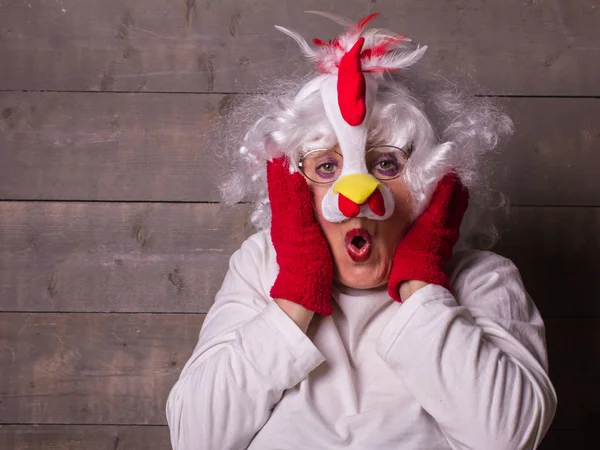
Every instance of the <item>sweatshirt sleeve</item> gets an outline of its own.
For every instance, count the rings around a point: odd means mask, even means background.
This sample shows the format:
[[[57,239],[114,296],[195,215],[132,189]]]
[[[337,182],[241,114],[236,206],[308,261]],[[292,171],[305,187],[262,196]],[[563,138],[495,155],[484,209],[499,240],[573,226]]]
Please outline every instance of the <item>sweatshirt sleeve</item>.
[[[218,449],[245,449],[269,417],[272,409],[281,398],[285,390],[296,385],[325,359],[312,342],[266,293],[263,277],[272,269],[267,263],[269,247],[254,235],[230,258],[230,268],[201,329],[198,344],[169,395],[166,407],[166,413],[171,435],[171,444],[175,450]]]
[[[524,288],[519,272],[511,261],[491,252],[472,252],[458,263],[451,278],[451,286],[457,297],[443,287],[431,284],[415,292],[399,309],[382,331],[377,344],[377,352],[403,381],[420,404],[437,422],[453,449],[534,449],[540,444],[554,416],[557,401],[554,389],[548,377],[544,325],[540,315]]]

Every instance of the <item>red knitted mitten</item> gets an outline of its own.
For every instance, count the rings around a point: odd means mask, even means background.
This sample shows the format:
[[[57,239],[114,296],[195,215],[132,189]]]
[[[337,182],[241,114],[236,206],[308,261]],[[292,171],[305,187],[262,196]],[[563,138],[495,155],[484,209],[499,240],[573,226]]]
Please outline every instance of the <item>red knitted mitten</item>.
[[[311,192],[303,176],[299,173],[290,174],[287,161],[284,156],[267,163],[268,189],[272,212],[271,227],[271,238],[277,254],[279,273],[270,292],[271,298],[280,298],[294,302],[321,315],[332,315],[331,295],[331,286],[333,279],[333,261],[328,244],[315,217]]]
[[[468,191],[454,172],[449,172],[439,182],[427,208],[401,240],[394,255],[388,286],[389,295],[396,301],[401,301],[399,287],[402,282],[408,280],[418,280],[443,286],[449,289],[449,280],[444,271],[444,266],[451,257],[453,248],[459,237],[459,230],[463,217],[468,205],[469,195]]]

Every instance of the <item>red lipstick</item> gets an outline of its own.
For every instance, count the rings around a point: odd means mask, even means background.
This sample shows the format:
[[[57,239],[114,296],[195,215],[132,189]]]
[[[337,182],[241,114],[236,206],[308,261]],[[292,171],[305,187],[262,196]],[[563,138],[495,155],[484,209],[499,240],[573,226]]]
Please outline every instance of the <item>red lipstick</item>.
[[[345,237],[345,244],[347,252],[351,259],[355,262],[364,262],[370,257],[372,240],[371,236],[367,230],[360,228],[355,228],[349,231],[348,231]]]

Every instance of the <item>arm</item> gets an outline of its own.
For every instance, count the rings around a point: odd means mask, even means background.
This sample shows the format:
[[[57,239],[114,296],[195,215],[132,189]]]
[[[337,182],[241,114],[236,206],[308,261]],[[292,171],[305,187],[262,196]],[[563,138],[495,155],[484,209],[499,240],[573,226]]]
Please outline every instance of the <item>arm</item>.
[[[532,449],[538,446],[553,418],[556,406],[556,395],[547,374],[547,361],[544,336],[544,325],[538,312],[525,290],[517,269],[511,261],[489,252],[474,252],[454,271],[460,275],[452,284],[460,302],[445,288],[431,284],[414,291],[401,307],[383,331],[378,342],[378,353],[395,371],[422,406],[438,423],[453,449]]]
[[[314,315],[314,312],[309,310],[302,306],[291,301],[283,299],[274,299],[274,300],[282,310],[284,312],[288,315],[305,334]]]
[[[238,449],[247,447],[255,434],[264,424],[285,390],[294,386],[323,361],[324,357],[296,324],[267,294],[260,277],[274,272],[268,265],[267,245],[262,245],[256,235],[243,244],[241,249],[232,256],[229,270],[203,325],[198,344],[168,398],[166,412],[171,434],[171,442],[174,450],[209,449]],[[292,311],[289,315],[296,315],[301,324],[311,312]]]
[[[430,284],[419,280],[409,280],[401,283],[399,291],[401,299],[404,302],[418,290]]]

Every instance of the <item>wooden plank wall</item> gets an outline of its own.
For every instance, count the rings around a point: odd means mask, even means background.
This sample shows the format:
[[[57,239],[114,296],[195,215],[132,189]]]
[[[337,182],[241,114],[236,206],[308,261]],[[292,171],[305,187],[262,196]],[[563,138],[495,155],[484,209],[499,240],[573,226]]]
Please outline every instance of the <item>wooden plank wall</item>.
[[[499,3],[480,0],[332,0],[328,1],[154,0],[12,0],[0,4],[0,449],[163,449],[169,447],[164,408],[166,397],[195,343],[200,325],[226,270],[228,257],[251,231],[246,224],[247,204],[224,210],[217,202],[215,160],[205,148],[207,126],[218,122],[234,94],[251,92],[257,80],[305,69],[294,43],[273,28],[273,23],[299,29],[307,36],[333,37],[330,23],[301,11],[322,8],[357,18],[374,11],[383,13],[377,24],[406,34],[430,47],[425,64],[449,74],[469,73],[485,87],[481,94],[499,97],[518,127],[493,181],[516,205],[502,226],[506,231],[496,251],[514,260],[546,321],[552,379],[559,394],[559,409],[543,448],[590,447],[600,413],[600,284],[596,273],[600,263],[600,94],[600,0],[505,0]]]

